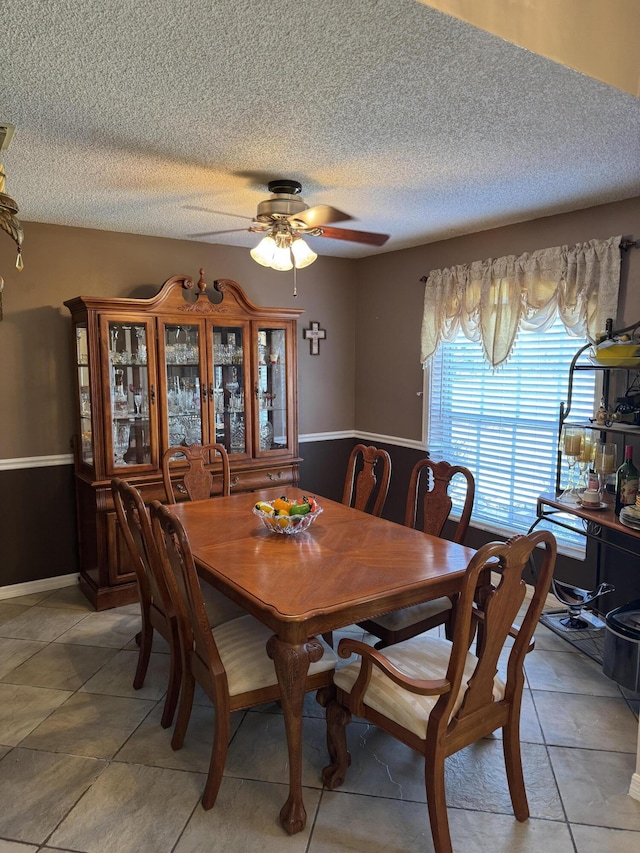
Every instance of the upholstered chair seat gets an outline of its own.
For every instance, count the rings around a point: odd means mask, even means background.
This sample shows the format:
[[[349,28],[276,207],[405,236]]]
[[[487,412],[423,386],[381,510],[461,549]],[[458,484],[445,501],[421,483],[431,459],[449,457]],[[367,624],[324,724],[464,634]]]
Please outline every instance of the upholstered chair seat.
[[[363,696],[363,702],[403,728],[412,732],[422,739],[426,738],[429,715],[439,699],[439,695],[423,696],[402,690],[378,669],[373,668],[370,682]],[[429,680],[446,678],[453,644],[448,639],[427,635],[422,635],[393,645],[385,649],[385,658],[410,678]],[[361,661],[358,660],[335,672],[334,684],[349,694],[360,671]],[[478,663],[478,658],[471,652],[467,652],[462,679],[451,714],[455,714],[461,706],[469,681]],[[499,701],[504,697],[505,685],[496,675],[493,690],[494,700]]]

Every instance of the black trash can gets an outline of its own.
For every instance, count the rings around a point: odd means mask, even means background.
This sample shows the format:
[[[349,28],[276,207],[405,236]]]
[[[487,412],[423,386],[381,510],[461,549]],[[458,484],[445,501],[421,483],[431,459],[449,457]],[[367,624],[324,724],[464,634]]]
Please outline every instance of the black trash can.
[[[640,598],[613,610],[606,615],[605,620],[606,627],[603,660],[603,671],[605,675],[627,689],[633,692],[640,692]]]

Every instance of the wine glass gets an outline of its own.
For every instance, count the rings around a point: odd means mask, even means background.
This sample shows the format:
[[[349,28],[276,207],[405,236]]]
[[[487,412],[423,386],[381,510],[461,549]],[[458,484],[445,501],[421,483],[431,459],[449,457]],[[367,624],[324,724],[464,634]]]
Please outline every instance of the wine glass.
[[[560,444],[563,453],[567,460],[568,472],[568,481],[566,487],[557,500],[568,503],[578,503],[578,497],[575,468],[577,460],[581,453],[583,444],[585,440],[585,432],[584,428],[564,425],[562,429]]]
[[[599,489],[602,494],[604,491],[607,478],[617,470],[617,448],[614,442],[601,443],[596,444],[594,455],[594,467],[599,479]]]
[[[578,482],[576,488],[579,495],[587,488],[587,471],[594,458],[596,446],[594,435],[590,432],[585,432],[584,440],[581,445],[580,453],[577,457],[577,462],[579,470]]]
[[[134,414],[138,415],[142,414],[141,408],[143,392],[142,387],[132,386],[130,389],[132,393],[133,397],[134,405]]]

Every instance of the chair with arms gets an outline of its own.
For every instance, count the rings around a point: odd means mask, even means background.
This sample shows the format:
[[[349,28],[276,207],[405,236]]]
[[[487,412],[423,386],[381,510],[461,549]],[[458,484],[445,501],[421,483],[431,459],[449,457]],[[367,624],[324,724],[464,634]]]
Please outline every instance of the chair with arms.
[[[466,468],[443,461],[435,462],[425,457],[413,467],[409,485],[404,524],[435,536],[440,536],[448,519],[453,503],[448,490],[454,477],[465,481],[466,490],[462,511],[452,537],[453,541],[462,544],[468,529],[475,495],[475,483],[472,473]],[[358,624],[381,640],[375,646],[379,649],[410,638],[444,623],[449,639],[452,633],[452,617],[454,602],[447,596],[386,614]]]
[[[387,451],[375,447],[358,444],[353,448],[348,462],[342,501],[346,505],[369,513],[375,516],[380,516],[387,496],[391,474],[391,459]]]
[[[233,711],[280,699],[281,695],[273,662],[268,656],[266,646],[274,632],[249,614],[213,628],[209,627],[202,597],[201,589],[188,539],[180,520],[166,507],[154,500],[150,508],[154,538],[167,577],[171,577],[179,628],[182,654],[182,681],[178,714],[172,741],[173,750],[182,747],[190,717],[196,681],[203,688],[213,703],[215,711],[215,727],[208,775],[202,799],[203,808],[208,809],[214,805],[222,779],[230,734],[230,715]],[[333,650],[313,636],[307,641],[318,653],[322,648],[323,656],[310,665],[306,683],[306,691],[330,687],[337,658]]]
[[[524,678],[524,657],[533,647],[532,637],[550,587],[556,555],[556,541],[549,531],[538,531],[525,536],[515,536],[507,542],[491,542],[479,549],[466,569],[458,601],[453,641],[425,634],[397,644],[381,652],[364,643],[347,638],[341,640],[337,654],[345,659],[355,652],[361,659],[334,672],[335,693],[323,690],[318,697],[327,709],[328,750],[331,762],[323,771],[323,783],[331,790],[341,785],[351,760],[346,745],[345,728],[353,713],[376,725],[424,756],[426,793],[435,853],[452,853],[446,803],[444,769],[447,757],[502,727],[503,749],[511,801],[517,821],[525,821],[529,813],[521,760],[519,722]],[[542,564],[520,628],[513,626],[528,590],[522,576],[537,545],[545,545]],[[506,682],[497,677],[498,658],[509,636],[516,638],[509,652]],[[483,629],[477,657],[469,651],[477,625]],[[490,569],[501,575],[496,587],[486,584],[482,574]],[[474,601],[480,580],[484,609],[479,610]]]
[[[189,500],[201,500],[209,498],[214,490],[216,474],[206,466],[212,464],[219,455],[222,467],[222,475],[221,494],[230,495],[230,469],[228,455],[224,446],[216,443],[206,445],[196,444],[185,446],[176,446],[168,448],[163,455],[162,464],[163,481],[168,503],[176,503],[175,491],[186,494]],[[187,468],[182,474],[183,468],[178,468],[180,478],[175,486],[171,478],[171,462],[182,462],[181,456],[185,457],[187,464]]]
[[[133,683],[135,690],[143,686],[149,663],[155,629],[167,641],[170,651],[170,665],[169,684],[161,722],[164,728],[170,727],[176,708],[181,678],[181,659],[179,644],[178,628],[171,597],[157,554],[151,528],[149,515],[139,490],[117,477],[111,481],[112,494],[121,534],[125,543],[135,571],[138,589],[142,625],[138,661]]]

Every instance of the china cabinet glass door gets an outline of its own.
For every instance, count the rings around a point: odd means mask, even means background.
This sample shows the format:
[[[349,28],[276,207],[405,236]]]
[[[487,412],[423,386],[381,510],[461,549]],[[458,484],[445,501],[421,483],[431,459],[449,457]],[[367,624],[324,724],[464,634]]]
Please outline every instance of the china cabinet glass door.
[[[92,465],[94,460],[93,439],[91,390],[89,372],[87,329],[86,323],[76,325],[76,359],[78,378],[78,392],[79,396],[78,403],[80,415],[80,445],[78,451],[82,462]]]
[[[150,326],[149,321],[143,321],[107,319],[106,324],[106,333],[108,345],[109,399],[107,415],[107,429],[108,466],[111,470],[128,466],[151,466],[155,461],[154,422],[150,413],[155,403],[155,389],[150,377],[149,353],[152,347]]]
[[[212,327],[213,355],[213,380],[212,389],[215,424],[215,441],[225,446],[229,455],[247,454],[247,430],[248,424],[245,412],[248,379],[245,360],[246,334],[246,325],[234,325],[224,326],[216,325]]]
[[[288,386],[287,379],[289,367],[288,362],[287,329],[259,326],[257,333],[257,378],[254,389],[257,409],[257,455],[273,451],[281,451],[289,448],[289,435]]]
[[[166,410],[168,446],[187,446],[206,442],[206,425],[203,419],[202,401],[206,398],[206,379],[202,374],[202,325],[198,323],[167,323],[162,326],[162,350],[164,363],[163,368],[166,391]]]

